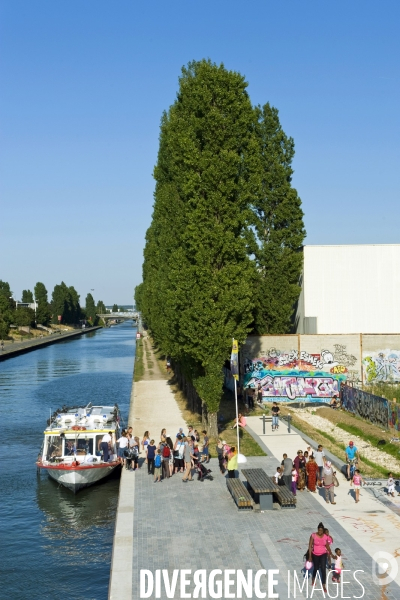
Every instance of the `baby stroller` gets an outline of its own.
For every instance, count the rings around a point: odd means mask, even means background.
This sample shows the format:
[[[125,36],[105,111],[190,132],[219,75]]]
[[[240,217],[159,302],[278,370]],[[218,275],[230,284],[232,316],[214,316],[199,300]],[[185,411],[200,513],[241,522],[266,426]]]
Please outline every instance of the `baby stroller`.
[[[199,461],[198,461],[196,465],[195,466],[197,470],[198,476],[198,481],[203,481],[206,479],[213,480],[213,476],[210,474],[212,473],[211,469],[206,468],[206,466]]]

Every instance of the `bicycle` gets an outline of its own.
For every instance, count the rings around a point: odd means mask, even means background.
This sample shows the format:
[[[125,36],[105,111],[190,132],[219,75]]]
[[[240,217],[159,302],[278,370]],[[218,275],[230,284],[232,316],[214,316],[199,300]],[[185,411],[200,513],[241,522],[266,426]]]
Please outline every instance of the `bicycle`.
[[[350,466],[349,473],[350,477],[350,481],[352,482],[356,470],[357,464],[358,461],[354,460],[350,460],[349,462]]]

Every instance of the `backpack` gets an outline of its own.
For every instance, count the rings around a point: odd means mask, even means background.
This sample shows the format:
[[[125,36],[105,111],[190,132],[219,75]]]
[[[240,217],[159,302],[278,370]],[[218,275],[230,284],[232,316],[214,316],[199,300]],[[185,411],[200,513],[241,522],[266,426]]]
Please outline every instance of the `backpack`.
[[[170,456],[170,449],[168,445],[166,444],[163,449],[162,452],[162,456],[165,458],[169,458]]]
[[[161,467],[161,455],[159,454],[157,454],[155,458],[154,466],[157,468]]]

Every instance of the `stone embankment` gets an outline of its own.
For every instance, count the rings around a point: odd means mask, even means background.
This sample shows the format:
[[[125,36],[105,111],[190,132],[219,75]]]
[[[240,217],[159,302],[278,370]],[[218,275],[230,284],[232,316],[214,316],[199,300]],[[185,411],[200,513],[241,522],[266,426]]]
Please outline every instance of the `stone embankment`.
[[[34,350],[68,339],[79,337],[84,334],[92,332],[102,328],[99,326],[91,327],[91,328],[68,331],[60,333],[54,333],[44,337],[5,345],[4,350],[0,350],[0,361]]]

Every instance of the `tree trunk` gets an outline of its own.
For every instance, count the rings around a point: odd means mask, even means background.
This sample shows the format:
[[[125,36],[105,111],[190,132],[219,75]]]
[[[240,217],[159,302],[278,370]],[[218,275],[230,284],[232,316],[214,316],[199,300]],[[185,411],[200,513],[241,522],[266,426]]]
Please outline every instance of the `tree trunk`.
[[[208,413],[208,434],[214,438],[218,438],[218,426],[217,419],[218,413],[214,412],[216,413]]]

